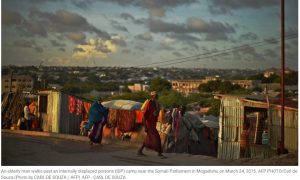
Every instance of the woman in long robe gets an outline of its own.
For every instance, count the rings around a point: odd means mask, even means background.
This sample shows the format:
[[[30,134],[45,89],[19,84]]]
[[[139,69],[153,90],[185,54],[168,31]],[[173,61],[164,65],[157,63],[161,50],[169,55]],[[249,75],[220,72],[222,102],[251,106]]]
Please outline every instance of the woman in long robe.
[[[142,111],[144,111],[145,127],[145,131],[147,134],[145,139],[144,140],[143,144],[138,151],[138,155],[144,155],[142,151],[143,151],[144,147],[148,148],[152,150],[156,151],[161,158],[165,158],[166,157],[162,155],[161,140],[159,134],[156,128],[156,124],[158,120],[158,117],[160,109],[159,105],[157,101],[158,97],[156,92],[154,91],[155,92],[151,92],[151,99],[146,101],[142,107]]]
[[[101,100],[102,101],[100,97],[97,97],[96,100],[91,107],[88,113],[88,118],[89,116],[88,122],[85,127],[88,131],[89,130],[92,128],[92,130],[89,135],[90,143],[90,145],[94,145],[92,144],[95,143],[101,144],[102,138],[103,128],[105,124],[107,121],[108,110],[101,104]]]

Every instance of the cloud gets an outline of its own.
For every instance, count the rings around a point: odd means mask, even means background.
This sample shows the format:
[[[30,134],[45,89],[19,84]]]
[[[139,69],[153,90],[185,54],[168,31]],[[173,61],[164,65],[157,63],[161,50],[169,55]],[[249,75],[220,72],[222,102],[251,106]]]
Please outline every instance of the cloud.
[[[270,44],[277,44],[278,42],[278,40],[274,38],[268,38],[264,39],[264,41]]]
[[[153,37],[151,33],[150,32],[146,32],[142,34],[140,34],[135,36],[135,38],[145,41],[153,41]]]
[[[255,33],[250,32],[240,35],[239,39],[242,40],[257,40],[258,38],[258,37]]]
[[[122,53],[126,54],[130,54],[131,52],[131,50],[129,49],[124,49],[123,48]]]
[[[120,31],[127,32],[128,32],[128,29],[124,26],[122,25],[118,22],[114,20],[110,20],[112,26],[116,29]]]
[[[46,37],[48,36],[48,34],[46,30],[41,23],[42,22],[32,21],[25,21],[23,26],[25,29],[25,30],[24,34],[28,36],[39,35],[37,36]]]
[[[30,17],[33,19],[39,19],[42,23],[43,21],[43,27],[49,31],[52,32],[63,33],[74,32],[74,29],[76,29],[76,32],[85,32],[94,33],[96,34],[103,39],[110,39],[110,35],[106,32],[99,29],[88,23],[88,21],[83,17],[82,16],[75,13],[64,10],[59,10],[54,13],[47,12],[43,12],[39,10],[36,8],[31,8],[30,11]]]
[[[30,48],[34,49],[37,52],[42,53],[44,51],[42,47],[38,46],[34,40],[17,40],[13,42],[13,45],[17,47],[26,48]]]
[[[199,49],[199,46],[195,43],[201,40],[197,37],[187,34],[169,33],[171,34],[167,34],[166,38],[172,39],[178,42],[179,43],[181,43],[189,46],[197,50]]]
[[[86,51],[82,48],[75,48],[74,47],[73,52],[84,52]]]
[[[21,13],[11,11],[3,10],[2,11],[2,22],[3,24],[8,26],[15,25],[20,25],[22,23],[23,19],[21,15],[19,14]]]
[[[199,18],[188,18],[185,24],[181,23],[181,24],[170,23],[162,21],[162,20],[155,19],[149,18],[151,19],[148,19],[147,25],[150,31],[156,33],[160,32],[163,33],[167,32],[180,33],[206,33],[210,34],[219,33],[234,33],[235,31],[234,27],[226,23],[219,22],[215,21],[211,21],[207,22]]]
[[[165,16],[166,11],[170,9],[185,5],[190,5],[199,1],[197,0],[152,0],[100,0],[100,1],[112,3],[115,3],[122,6],[133,6],[148,10],[148,12],[150,15],[151,16],[155,16],[160,17]]]
[[[77,48],[74,48],[72,57],[75,59],[80,60],[85,60],[91,58],[105,58],[109,55],[107,54],[115,53],[117,50],[118,46],[115,44],[110,40],[106,40],[99,38],[95,38],[97,39],[91,39],[85,44],[80,44],[75,47]]]
[[[84,33],[80,32],[69,32],[71,33],[67,33],[65,36],[70,40],[76,44],[83,44],[85,43],[86,35]]]
[[[125,47],[127,46],[127,44],[125,40],[118,35],[114,36],[113,36],[111,40],[111,43],[118,46]]]
[[[179,41],[199,41],[201,40],[197,37],[190,35],[186,34],[182,34],[172,33],[170,34],[168,34],[167,37],[178,40]]]
[[[268,57],[271,58],[269,57],[273,58],[277,57],[276,52],[275,51],[270,49],[266,49],[264,52],[264,56]]]
[[[279,5],[280,1],[276,0],[211,0],[210,2],[209,9],[212,14],[225,14],[230,13],[234,10],[245,9],[258,9],[272,6]]]
[[[176,52],[171,53],[175,56],[179,57],[183,57],[184,56],[180,53],[176,51]]]
[[[15,40],[13,44],[18,47],[32,48],[32,47],[36,45],[36,42],[33,40]]]
[[[90,7],[94,1],[95,0],[72,0],[72,3],[77,7],[85,10],[89,8],[87,7]]]
[[[51,43],[53,47],[65,47],[66,45],[62,43],[60,43],[55,40],[51,40]]]
[[[58,49],[59,51],[64,52],[66,51],[65,48],[62,47]]]
[[[42,53],[44,51],[42,47],[38,47],[38,46],[34,48],[37,52]]]
[[[146,23],[144,21],[146,20],[142,19],[136,19],[135,17],[128,13],[122,13],[121,15],[120,13],[120,18],[127,20],[131,20],[134,24],[138,24],[138,25]]]

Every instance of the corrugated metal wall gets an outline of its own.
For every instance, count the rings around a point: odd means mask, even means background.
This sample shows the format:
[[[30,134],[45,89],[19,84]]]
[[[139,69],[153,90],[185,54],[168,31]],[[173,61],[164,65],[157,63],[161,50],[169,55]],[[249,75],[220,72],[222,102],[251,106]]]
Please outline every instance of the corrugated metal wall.
[[[79,116],[75,114],[71,113],[69,113],[68,108],[68,95],[64,93],[60,93],[60,103],[59,107],[60,111],[59,116],[59,133],[78,135],[79,135],[80,131],[80,124],[83,118],[83,116],[81,115]]]
[[[245,106],[249,107],[262,108],[267,108],[266,104],[251,102],[242,102],[239,98],[235,98],[223,96],[221,100],[220,111],[219,129],[218,144],[218,159],[238,159],[240,156],[240,137],[244,120],[244,110]],[[285,148],[287,148],[289,152],[298,152],[298,114],[297,110],[289,108],[285,108]],[[271,106],[270,109],[271,120],[272,122],[270,126],[270,144],[272,149],[276,149],[278,141],[280,138],[281,113],[279,108],[275,106]]]
[[[238,159],[240,155],[240,136],[244,119],[244,113],[242,103],[239,99],[234,99],[222,98],[221,102],[220,111],[219,129],[218,146],[218,158],[221,159]]]
[[[284,132],[285,136],[284,141],[285,139],[285,148],[290,152],[296,152],[298,149],[298,112],[293,110],[285,109],[284,116],[285,114],[285,119],[284,117],[285,122],[284,126],[285,126]],[[270,130],[271,134],[270,135],[270,144],[272,148],[272,149],[276,149],[278,141],[281,139],[281,128],[280,130],[281,122],[281,113],[280,109],[276,108],[271,108],[271,112],[270,112],[272,120],[272,125],[270,126]]]

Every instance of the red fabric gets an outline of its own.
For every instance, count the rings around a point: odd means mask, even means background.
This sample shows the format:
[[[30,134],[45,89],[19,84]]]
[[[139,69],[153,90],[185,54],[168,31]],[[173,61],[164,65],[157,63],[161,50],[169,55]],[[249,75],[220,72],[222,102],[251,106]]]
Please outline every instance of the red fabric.
[[[107,126],[108,125],[110,127],[116,127],[118,123],[118,115],[119,111],[115,109],[109,109],[108,118]]]
[[[30,113],[34,114],[36,106],[35,102],[33,101],[29,106]]]
[[[148,148],[156,151],[160,153],[161,153],[161,142],[160,137],[156,128],[156,124],[158,119],[159,112],[159,108],[157,103],[151,100],[145,105],[144,112],[144,116],[146,123],[146,127],[147,135],[144,141],[144,145]]]
[[[83,102],[81,100],[77,99],[76,100],[76,115],[82,115],[83,111]]]
[[[71,96],[68,96],[68,109],[70,113],[75,113],[76,109],[76,102],[75,97]]]
[[[134,129],[134,124],[136,116],[135,111],[127,110],[116,110],[118,111],[117,116],[117,120],[118,128],[119,128],[121,132],[127,132],[132,131],[133,127]]]
[[[148,129],[147,135],[144,141],[144,143],[145,147],[153,150],[160,153],[162,152],[161,145],[161,141],[158,131],[155,129]]]
[[[143,123],[143,119],[144,115],[143,111],[138,110],[137,112],[136,110],[136,123],[138,124],[142,124]]]
[[[146,126],[148,129],[151,128],[156,129],[156,125],[158,118],[159,113],[158,108],[158,107],[157,103],[151,100],[150,100],[148,104],[146,104],[144,112],[144,117],[146,122]]]

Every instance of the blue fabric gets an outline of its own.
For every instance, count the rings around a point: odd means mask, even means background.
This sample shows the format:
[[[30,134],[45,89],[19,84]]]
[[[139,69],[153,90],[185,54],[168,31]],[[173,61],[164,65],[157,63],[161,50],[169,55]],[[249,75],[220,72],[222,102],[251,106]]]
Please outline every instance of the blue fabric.
[[[88,122],[85,127],[88,131],[89,130],[92,128],[93,124],[94,124],[98,122],[102,122],[105,118],[107,118],[108,113],[108,109],[103,106],[104,105],[99,104],[96,102],[94,102],[91,107],[88,113],[88,118],[89,116]]]

